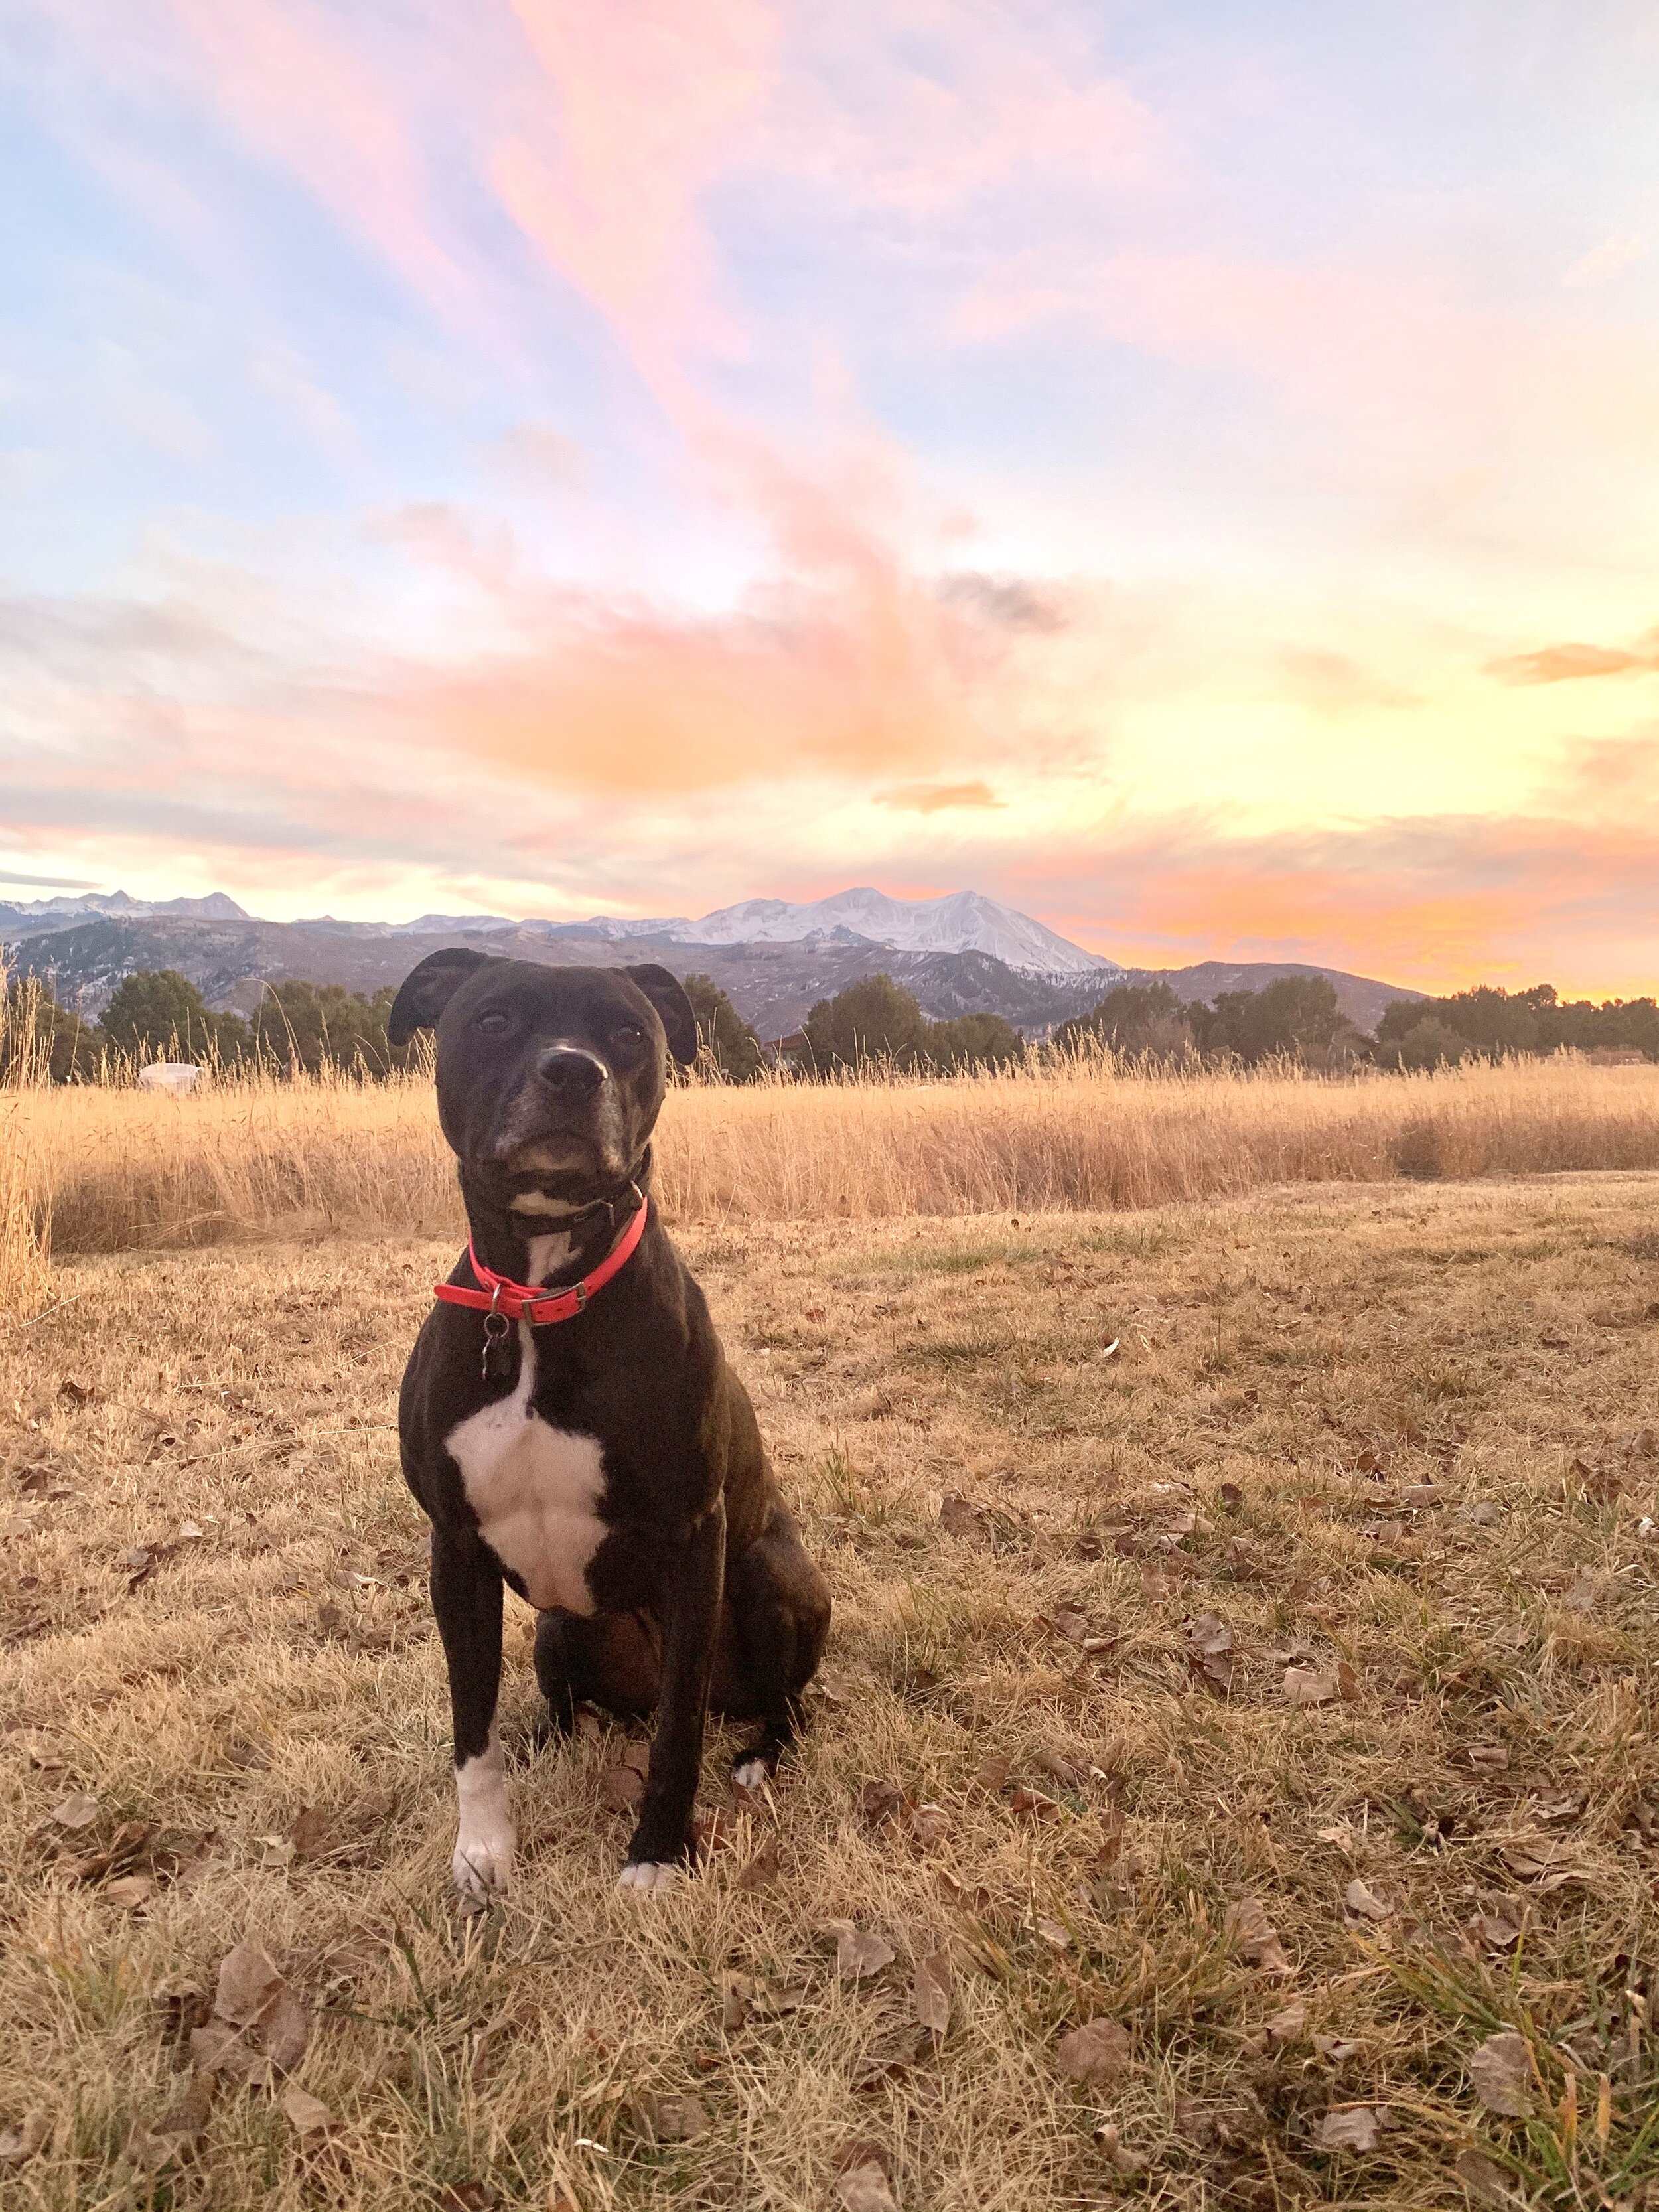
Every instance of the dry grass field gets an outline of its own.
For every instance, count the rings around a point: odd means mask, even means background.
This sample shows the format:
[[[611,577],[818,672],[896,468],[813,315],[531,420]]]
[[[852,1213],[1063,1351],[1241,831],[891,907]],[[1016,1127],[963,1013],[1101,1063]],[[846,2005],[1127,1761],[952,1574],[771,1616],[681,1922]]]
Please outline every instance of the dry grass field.
[[[759,1802],[732,1802],[717,1730],[705,1778],[711,1844],[697,1878],[648,1906],[616,1891],[632,1741],[593,1722],[570,1744],[539,1742],[526,1607],[512,1607],[504,1716],[524,1857],[511,1900],[469,1917],[446,1893],[452,1814],[441,1662],[424,1595],[423,1522],[401,1485],[391,1422],[403,1357],[455,1245],[442,1168],[412,1092],[363,1093],[347,1129],[323,1099],[18,1099],[10,1131],[24,1221],[50,1168],[57,1259],[0,1327],[0,2201],[9,2208],[751,2207],[984,2212],[1068,2206],[1659,2206],[1659,1749],[1655,1741],[1659,1370],[1659,1071],[1556,1069],[1419,1085],[1285,1085],[1273,1188],[1267,1093],[1096,1091],[1109,1144],[1048,1097],[980,1096],[988,1203],[969,1210],[952,1152],[974,1086],[864,1098],[837,1124],[827,1093],[679,1094],[666,1109],[662,1183],[836,1596],[836,1623],[805,1746]],[[1400,1168],[1486,1170],[1481,1181],[1402,1182]]]
[[[1242,1194],[1264,1185],[1659,1168],[1659,1066],[1595,1066],[1565,1056],[1536,1062],[1334,1081],[1281,1069],[1149,1075],[1103,1057],[942,1082],[866,1079],[822,1085],[781,1079],[744,1089],[702,1082],[675,1091],[659,1133],[656,1192],[675,1221],[884,1219],[911,1216],[1140,1207]],[[8,1194],[29,1194],[59,1254],[320,1231],[447,1233],[456,1220],[453,1164],[436,1126],[429,1079],[414,1076],[362,1086],[349,1079],[228,1079],[190,1099],[100,1085],[0,1092],[0,1226],[11,1216]]]

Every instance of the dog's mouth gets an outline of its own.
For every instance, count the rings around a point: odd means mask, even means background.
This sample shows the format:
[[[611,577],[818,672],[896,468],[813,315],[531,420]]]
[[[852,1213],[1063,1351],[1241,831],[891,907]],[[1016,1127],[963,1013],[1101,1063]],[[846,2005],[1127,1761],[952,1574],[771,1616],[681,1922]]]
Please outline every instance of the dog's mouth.
[[[596,1139],[575,1141],[562,1137],[556,1139],[533,1140],[499,1152],[488,1164],[489,1174],[509,1209],[542,1214],[574,1210],[614,1195],[628,1181],[634,1163],[619,1149]]]

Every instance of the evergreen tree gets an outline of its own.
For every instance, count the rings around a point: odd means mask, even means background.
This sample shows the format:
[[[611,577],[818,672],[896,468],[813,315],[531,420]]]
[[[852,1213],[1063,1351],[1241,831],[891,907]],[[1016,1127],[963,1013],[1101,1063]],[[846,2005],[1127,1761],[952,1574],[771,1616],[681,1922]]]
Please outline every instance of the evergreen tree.
[[[198,1063],[232,1063],[244,1056],[249,1042],[247,1028],[234,1013],[216,1013],[207,1006],[198,987],[177,970],[134,971],[117,984],[98,1025],[111,1048],[143,1061],[163,1058]]]
[[[727,1080],[744,1084],[758,1079],[765,1063],[759,1041],[753,1029],[738,1016],[727,994],[706,973],[685,976],[683,982],[696,1016],[700,1044]]]

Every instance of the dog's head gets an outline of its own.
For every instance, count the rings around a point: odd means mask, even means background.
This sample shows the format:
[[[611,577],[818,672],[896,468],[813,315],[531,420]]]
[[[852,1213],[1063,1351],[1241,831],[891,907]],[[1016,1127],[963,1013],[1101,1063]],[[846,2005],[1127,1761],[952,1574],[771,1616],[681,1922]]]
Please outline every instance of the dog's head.
[[[684,1066],[696,1060],[698,1037],[692,1007],[680,983],[665,968],[651,963],[617,969],[545,966],[456,949],[434,952],[413,970],[400,988],[387,1023],[389,1040],[399,1047],[422,1028],[435,1030],[437,1093],[441,1126],[469,1182],[477,1182],[497,1203],[532,1212],[574,1204],[617,1188],[640,1161],[664,1100],[669,1054]]]

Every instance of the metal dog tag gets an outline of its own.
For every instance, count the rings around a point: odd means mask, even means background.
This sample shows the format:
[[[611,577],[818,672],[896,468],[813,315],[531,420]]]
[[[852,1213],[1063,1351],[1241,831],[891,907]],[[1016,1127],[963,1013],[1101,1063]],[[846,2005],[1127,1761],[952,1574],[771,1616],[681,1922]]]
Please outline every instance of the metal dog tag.
[[[506,1342],[510,1331],[510,1324],[507,1316],[493,1310],[484,1316],[485,1336],[482,1360],[482,1377],[487,1382],[498,1376],[505,1376],[510,1365]]]

